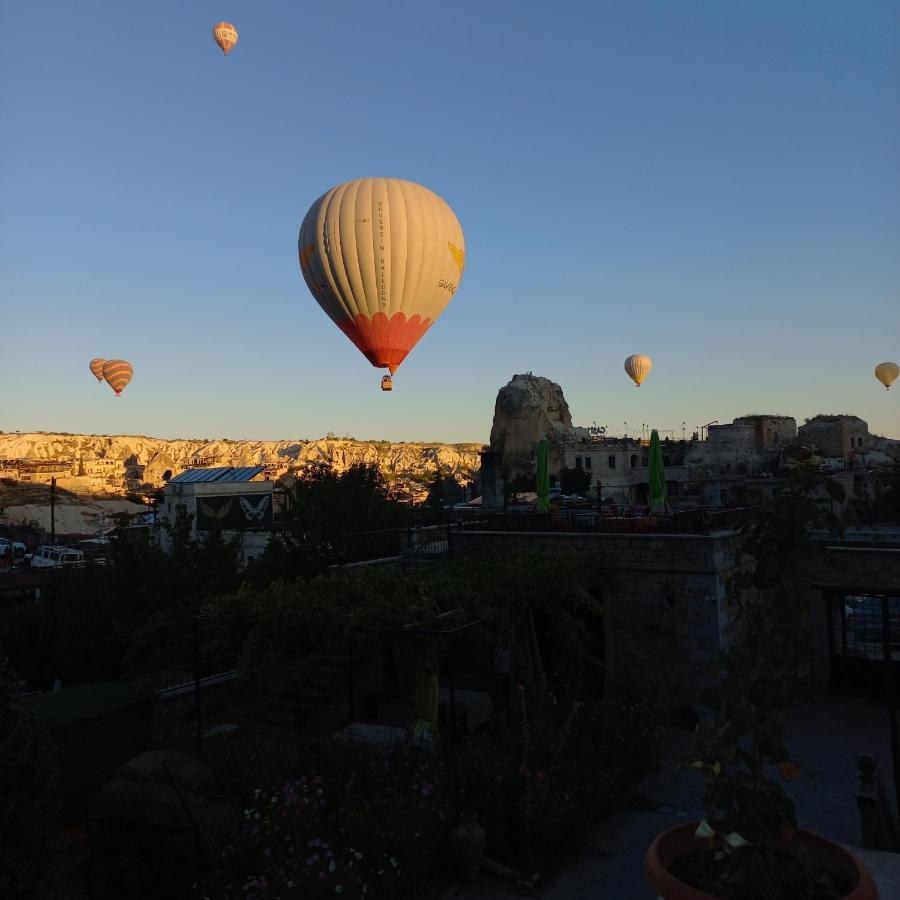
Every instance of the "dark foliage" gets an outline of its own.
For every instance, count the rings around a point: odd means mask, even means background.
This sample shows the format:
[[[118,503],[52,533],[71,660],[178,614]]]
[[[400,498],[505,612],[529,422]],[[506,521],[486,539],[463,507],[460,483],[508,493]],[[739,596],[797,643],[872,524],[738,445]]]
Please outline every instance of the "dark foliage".
[[[44,896],[47,861],[57,844],[56,761],[47,742],[41,739],[34,723],[19,699],[15,680],[5,658],[0,655],[0,896],[8,898],[36,898]]]
[[[577,467],[573,468],[563,467],[560,471],[560,489],[563,494],[570,495],[584,495],[588,493],[590,489],[591,477],[591,472],[585,469]]]
[[[406,509],[393,497],[377,465],[352,465],[344,474],[327,467],[307,468],[300,473],[289,496],[289,505],[263,555],[250,569],[247,577],[253,585],[262,586],[279,579],[312,578],[325,572],[329,565],[342,561],[347,535],[402,527],[406,521]]]

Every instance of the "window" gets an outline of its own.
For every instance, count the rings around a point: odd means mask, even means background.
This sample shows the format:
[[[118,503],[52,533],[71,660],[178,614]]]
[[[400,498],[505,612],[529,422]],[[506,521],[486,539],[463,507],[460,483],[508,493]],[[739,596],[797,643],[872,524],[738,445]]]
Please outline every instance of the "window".
[[[630,464],[631,468],[633,469],[637,468],[637,457],[636,453],[631,455]]]
[[[608,458],[608,469],[616,469],[616,460],[614,455],[610,455]]]
[[[575,467],[578,471],[582,469],[582,457],[576,455],[575,460]]]
[[[586,456],[584,459],[585,468],[588,470],[592,470],[592,459],[590,456]]]

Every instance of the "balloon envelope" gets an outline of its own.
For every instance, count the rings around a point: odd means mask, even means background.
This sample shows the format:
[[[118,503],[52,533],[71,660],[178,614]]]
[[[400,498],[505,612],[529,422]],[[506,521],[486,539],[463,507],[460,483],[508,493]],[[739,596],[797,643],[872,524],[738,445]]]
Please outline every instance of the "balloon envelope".
[[[104,358],[93,358],[89,364],[90,370],[95,377],[101,382],[104,380],[103,375],[103,367],[106,361]]]
[[[625,361],[624,366],[626,372],[635,383],[639,387],[650,371],[652,367],[652,360],[647,356],[637,354],[629,356]]]
[[[124,360],[115,359],[106,361],[103,368],[103,376],[118,397],[122,391],[132,379],[133,371],[131,364]]]
[[[465,252],[462,228],[452,210],[440,197],[421,185],[399,179],[371,178],[351,181],[332,188],[312,205],[301,225],[298,243],[300,268],[309,289],[320,306],[375,367],[388,368],[392,374],[431,325],[437,320],[456,292],[464,268]]]
[[[876,379],[884,385],[886,389],[890,389],[890,387],[900,374],[900,367],[897,363],[891,362],[885,362],[876,366],[874,372]]]
[[[238,41],[238,33],[236,29],[232,24],[225,22],[219,22],[213,28],[212,33],[215,41],[226,56],[231,51]]]

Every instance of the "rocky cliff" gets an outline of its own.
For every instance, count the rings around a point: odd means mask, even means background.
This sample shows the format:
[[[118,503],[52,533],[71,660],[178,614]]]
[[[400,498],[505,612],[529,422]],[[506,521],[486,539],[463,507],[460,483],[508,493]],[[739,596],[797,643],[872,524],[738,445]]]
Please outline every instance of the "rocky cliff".
[[[503,453],[503,466],[507,476],[512,476],[533,473],[534,465],[532,454],[536,444],[543,438],[549,438],[551,467],[559,468],[555,450],[557,443],[574,438],[571,414],[560,385],[543,377],[529,373],[516,375],[498,392],[490,440],[492,450]]]
[[[293,441],[167,440],[143,436],[116,436],[51,433],[0,433],[0,460],[57,461],[69,464],[74,477],[100,459],[121,461],[114,471],[121,472],[121,490],[142,484],[161,485],[163,473],[170,469],[173,474],[195,466],[267,466],[270,477],[279,477],[316,464],[326,464],[341,472],[357,463],[376,464],[389,482],[422,483],[438,470],[457,479],[461,483],[471,483],[479,466],[479,444],[394,443],[332,438]]]

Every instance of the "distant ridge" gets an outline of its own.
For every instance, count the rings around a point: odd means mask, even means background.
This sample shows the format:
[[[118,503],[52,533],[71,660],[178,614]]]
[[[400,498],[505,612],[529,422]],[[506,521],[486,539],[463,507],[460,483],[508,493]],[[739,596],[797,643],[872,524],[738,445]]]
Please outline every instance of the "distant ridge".
[[[122,493],[146,485],[161,486],[164,471],[171,470],[175,474],[188,468],[213,465],[266,466],[269,477],[277,478],[293,474],[309,466],[328,465],[341,473],[357,463],[375,464],[387,480],[414,498],[424,493],[426,483],[439,471],[463,484],[471,483],[479,467],[480,443],[402,442],[366,441],[332,436],[310,440],[255,441],[251,440],[162,439],[139,435],[95,435],[52,432],[0,433],[0,461],[58,462],[70,464],[73,479],[97,466],[96,460],[115,460],[120,462],[110,466],[109,493]],[[0,462],[0,470],[8,469],[9,463]],[[73,480],[73,489],[78,490],[78,483]]]

